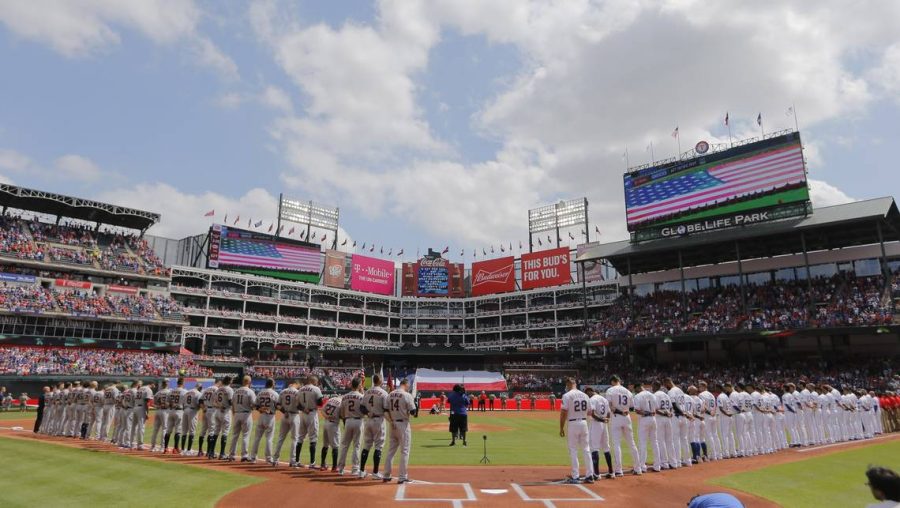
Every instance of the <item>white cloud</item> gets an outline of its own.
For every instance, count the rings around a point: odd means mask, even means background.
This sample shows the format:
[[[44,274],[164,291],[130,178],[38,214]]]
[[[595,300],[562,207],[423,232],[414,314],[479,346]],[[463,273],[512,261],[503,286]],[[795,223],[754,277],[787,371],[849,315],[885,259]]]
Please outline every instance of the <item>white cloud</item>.
[[[244,102],[244,98],[239,93],[233,92],[228,92],[217,97],[214,102],[219,107],[223,109],[230,110],[236,109]]]
[[[70,154],[56,159],[55,164],[57,175],[63,178],[85,182],[92,182],[98,180],[104,173],[94,162],[87,158],[78,155]]]
[[[273,86],[267,86],[260,95],[260,100],[262,104],[273,109],[286,113],[293,113],[293,104],[288,94],[281,88]]]
[[[46,0],[42,1],[0,1],[0,21],[20,37],[48,45],[56,51],[68,57],[83,57],[107,50],[121,42],[120,29],[134,30],[159,45],[171,45],[181,42],[186,43],[199,63],[211,67],[227,77],[234,79],[237,75],[237,66],[232,60],[221,52],[210,40],[199,33],[197,28],[203,14],[192,0],[144,0],[138,1],[102,0],[72,1],[66,0]]]
[[[812,179],[808,180],[810,191],[810,199],[815,207],[821,207],[848,203],[856,200],[836,187],[824,181]]]
[[[0,149],[0,169],[7,171],[18,173],[37,169],[37,167],[30,157],[11,149]]]
[[[892,45],[886,49],[883,55],[879,66],[870,72],[870,77],[882,91],[898,103],[900,103],[900,42]]]

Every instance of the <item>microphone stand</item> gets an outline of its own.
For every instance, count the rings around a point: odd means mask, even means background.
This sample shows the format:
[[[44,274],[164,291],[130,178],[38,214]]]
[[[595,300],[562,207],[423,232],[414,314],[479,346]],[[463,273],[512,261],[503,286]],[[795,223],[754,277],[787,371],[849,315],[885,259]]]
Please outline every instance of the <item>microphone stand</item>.
[[[487,436],[483,434],[483,449],[484,453],[482,458],[480,461],[481,464],[490,464],[491,461],[489,459],[487,455],[486,446]]]

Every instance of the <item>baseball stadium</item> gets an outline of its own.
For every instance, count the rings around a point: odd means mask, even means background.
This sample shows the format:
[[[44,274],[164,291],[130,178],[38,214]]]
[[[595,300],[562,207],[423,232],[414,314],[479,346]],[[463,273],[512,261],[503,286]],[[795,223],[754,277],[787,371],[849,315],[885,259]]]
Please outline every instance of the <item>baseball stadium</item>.
[[[900,213],[891,195],[822,208],[811,202],[800,132],[789,130],[731,143],[702,143],[674,158],[630,169],[623,175],[628,241],[590,242],[589,198],[574,198],[528,210],[528,240],[468,264],[451,262],[439,246],[402,263],[341,236],[339,208],[282,196],[268,230],[213,214],[210,228],[179,240],[147,233],[162,217],[154,212],[6,184],[0,185],[0,401],[0,453],[5,459],[0,491],[3,506],[337,506],[348,501],[366,506],[685,506],[699,495],[696,506],[862,506],[872,486],[900,468],[900,375],[897,364],[900,342]],[[584,242],[567,247],[562,238],[581,234]]]

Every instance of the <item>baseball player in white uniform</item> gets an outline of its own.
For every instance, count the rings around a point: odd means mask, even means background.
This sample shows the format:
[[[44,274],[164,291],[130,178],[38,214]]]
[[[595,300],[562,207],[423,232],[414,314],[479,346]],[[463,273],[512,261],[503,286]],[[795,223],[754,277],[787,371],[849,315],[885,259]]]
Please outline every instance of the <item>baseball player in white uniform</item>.
[[[386,458],[383,478],[383,482],[391,482],[392,464],[395,454],[400,451],[398,484],[409,482],[408,471],[408,466],[412,435],[409,418],[413,416],[418,417],[418,411],[414,398],[408,391],[408,380],[404,378],[400,383],[399,387],[390,393],[385,406],[391,424],[390,445]]]
[[[232,405],[233,409],[233,432],[231,438],[231,444],[226,460],[234,461],[238,441],[240,438],[241,444],[241,461],[245,462],[249,461],[248,449],[250,436],[252,428],[252,411],[256,404],[256,394],[250,387],[252,381],[250,376],[244,376],[242,379],[242,386],[234,392]]]
[[[628,389],[621,385],[621,379],[614,374],[611,378],[611,387],[607,390],[606,395],[612,414],[610,425],[610,443],[612,451],[614,468],[616,476],[623,476],[623,469],[621,449],[622,438],[630,448],[633,459],[633,474],[642,475],[642,469],[639,463],[639,454],[634,439],[632,425],[629,413],[634,407],[633,395]]]
[[[354,377],[351,382],[351,391],[342,396],[341,417],[344,421],[344,427],[341,439],[340,453],[337,467],[339,475],[343,475],[347,457],[348,449],[351,453],[352,475],[359,476],[359,447],[362,430],[362,415],[361,406],[363,401],[362,386],[362,380],[358,377]]]
[[[323,428],[322,441],[323,443],[321,453],[320,468],[323,472],[328,469],[327,464],[327,456],[329,448],[332,450],[332,465],[331,469],[334,473],[338,471],[338,457],[340,449],[341,436],[340,429],[342,398],[340,395],[329,399],[323,406],[322,411],[325,422]]]
[[[868,396],[872,403],[872,416],[873,434],[878,435],[883,434],[883,423],[882,412],[879,398],[876,395],[874,391],[869,391]]]
[[[302,467],[300,456],[304,441],[307,437],[310,441],[309,454],[309,468],[315,468],[317,442],[319,429],[318,408],[323,404],[323,395],[318,385],[318,378],[310,374],[305,385],[300,388],[298,395],[300,402],[300,412],[299,417],[300,423],[298,440],[296,444],[294,459],[297,467]]]
[[[110,438],[110,427],[116,415],[116,401],[120,393],[120,391],[116,385],[110,383],[103,391],[103,404],[101,416],[101,425],[99,431],[99,438],[102,442]]]
[[[203,411],[201,422],[201,428],[198,441],[198,450],[197,455],[202,457],[204,454],[203,450],[204,444],[208,442],[214,424],[215,408],[215,394],[221,386],[221,380],[217,379],[214,384],[202,390],[201,395],[201,407]]]
[[[647,466],[648,446],[652,448],[658,458],[660,454],[660,448],[658,439],[657,412],[659,408],[657,400],[653,392],[645,389],[641,383],[634,383],[634,410],[638,417],[638,439],[639,459],[632,459],[636,461],[635,470],[639,463],[641,472],[647,472]],[[657,472],[661,471],[662,460],[655,458],[652,469]],[[650,390],[650,384],[646,387]]]
[[[298,389],[299,382],[295,380],[288,385],[279,395],[279,403],[283,416],[280,426],[279,433],[279,438],[272,457],[271,464],[277,467],[281,450],[286,437],[289,433],[291,436],[291,443],[288,449],[289,461],[289,466],[294,468],[297,464],[294,458],[294,450],[299,437],[299,417],[298,417],[300,401]]]
[[[663,381],[672,404],[675,416],[673,424],[674,452],[674,462],[680,462],[682,466],[690,467],[692,465],[691,460],[691,449],[689,440],[690,420],[693,416],[684,409],[686,394],[675,384],[670,377]]]
[[[687,393],[683,399],[683,404],[682,408],[689,417],[688,420],[688,433],[691,452],[691,461],[694,465],[701,461],[700,424],[702,418],[699,411],[700,402],[697,388],[692,385],[687,388]]]
[[[592,465],[595,480],[600,479],[599,466],[599,455],[603,452],[608,469],[607,478],[614,478],[614,472],[609,444],[608,426],[611,416],[607,400],[602,396],[596,393],[593,387],[588,386],[584,390],[590,401],[588,424],[589,422],[589,446],[591,451]]]
[[[148,417],[147,410],[148,403],[153,397],[153,389],[149,386],[143,386],[140,380],[134,394],[134,406],[132,410],[131,427],[130,437],[134,441],[135,449],[141,451],[145,450],[144,441],[145,424]]]
[[[250,452],[249,462],[256,463],[260,441],[265,435],[265,459],[267,463],[271,463],[273,458],[273,438],[275,426],[275,415],[280,399],[279,395],[274,389],[274,380],[270,378],[266,380],[265,388],[258,393],[256,399],[256,408],[259,412],[253,441]]]
[[[170,390],[169,390],[167,380],[163,379],[160,383],[159,388],[153,398],[155,410],[153,430],[151,437],[151,452],[159,452],[163,451],[163,442],[158,443],[157,438],[163,438],[168,431],[168,417],[169,411],[168,407]]]
[[[382,479],[379,468],[386,433],[384,415],[389,393],[382,388],[382,377],[376,373],[373,377],[373,386],[364,393],[361,409],[366,416],[364,421],[363,442],[360,461],[360,477],[365,478],[365,467],[370,451],[374,446],[372,477],[378,479]]]
[[[659,461],[660,465],[662,469],[676,469],[680,467],[680,463],[677,459],[675,448],[675,440],[673,428],[675,420],[671,400],[659,381],[652,382],[652,389],[657,402],[657,431],[659,447],[655,461]]]
[[[815,415],[815,410],[818,404],[818,399],[813,395],[814,387],[813,383],[807,383],[800,393],[800,399],[803,404],[803,424],[808,434],[809,444],[814,445],[818,445],[822,443],[820,434]]]
[[[184,399],[187,393],[184,387],[184,379],[179,377],[176,382],[176,387],[170,390],[167,402],[168,410],[166,426],[167,431],[164,436],[163,447],[163,453],[169,453],[169,446],[170,438],[174,432],[174,441],[172,449],[172,454],[180,454],[181,440],[182,421],[184,417]]]
[[[562,396],[559,425],[560,437],[567,437],[567,445],[569,453],[571,466],[571,475],[566,479],[567,483],[579,483],[579,451],[583,454],[585,465],[585,474],[582,480],[586,483],[592,483],[595,476],[589,441],[589,434],[587,418],[591,410],[591,404],[588,395],[577,389],[574,378],[566,378],[566,393]]]
[[[735,416],[735,424],[736,438],[738,449],[738,457],[748,456],[752,455],[753,445],[751,437],[751,425],[750,414],[752,401],[747,393],[742,391],[744,385],[738,384],[732,392],[730,396],[733,405],[738,408],[738,412]]]
[[[216,458],[215,449],[216,442],[221,436],[218,460],[226,460],[225,450],[227,445],[227,439],[231,429],[232,419],[232,406],[234,390],[231,386],[231,377],[227,376],[222,379],[221,385],[216,391],[214,397],[214,403],[215,409],[213,423],[208,440],[207,458],[212,459]]]
[[[186,391],[183,400],[184,413],[182,420],[180,449],[182,455],[189,456],[194,455],[193,449],[193,445],[199,412],[202,405],[202,386],[200,382],[197,382],[194,389]],[[203,439],[202,436],[199,442],[202,443]]]
[[[719,413],[716,398],[709,390],[708,384],[705,380],[698,383],[698,389],[700,390],[699,397],[701,401],[701,411],[704,417],[702,424],[703,434],[702,439],[709,449],[705,451],[704,455],[708,455],[713,460],[718,460],[722,459],[721,443],[719,437],[718,414]]]

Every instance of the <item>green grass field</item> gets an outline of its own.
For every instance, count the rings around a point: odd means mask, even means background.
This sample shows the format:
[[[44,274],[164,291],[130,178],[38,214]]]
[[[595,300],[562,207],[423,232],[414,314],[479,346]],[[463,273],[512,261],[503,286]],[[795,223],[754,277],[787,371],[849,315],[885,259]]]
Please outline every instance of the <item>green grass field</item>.
[[[112,453],[96,452],[45,443],[5,438],[0,438],[0,456],[11,460],[4,460],[3,473],[0,477],[0,498],[4,507],[26,507],[43,506],[66,507],[103,507],[213,506],[219,498],[230,491],[261,481],[256,477],[131,457]]]
[[[712,483],[754,494],[771,500],[783,506],[802,508],[840,507],[861,506],[875,502],[865,484],[866,480],[864,473],[868,465],[878,465],[900,470],[900,442],[895,441],[853,450],[846,451],[786,464],[777,465],[754,471],[739,473],[715,479]]]

